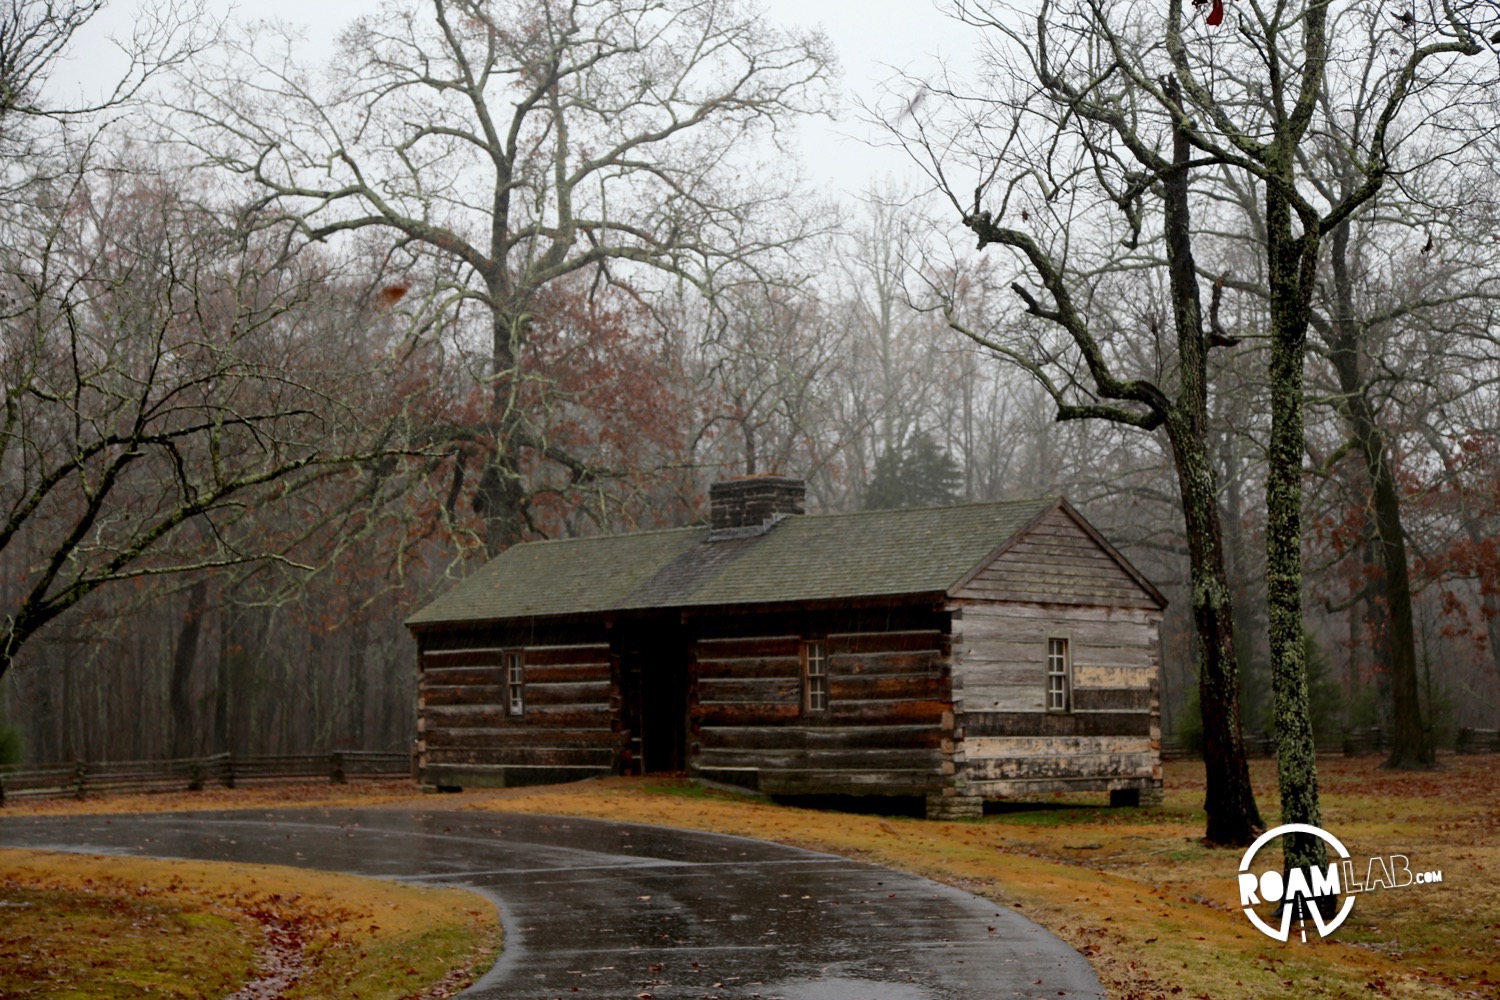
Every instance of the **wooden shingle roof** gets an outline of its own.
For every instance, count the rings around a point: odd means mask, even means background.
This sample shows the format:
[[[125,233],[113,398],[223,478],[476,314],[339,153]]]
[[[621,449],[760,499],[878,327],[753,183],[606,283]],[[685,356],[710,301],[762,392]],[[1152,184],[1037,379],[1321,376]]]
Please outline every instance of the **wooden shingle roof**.
[[[699,527],[590,538],[524,543],[501,553],[445,595],[413,614],[406,623],[413,628],[460,622],[496,622],[512,619],[622,611],[821,601],[915,594],[944,594],[964,582],[1025,527],[1066,502],[1055,498],[836,514],[788,516],[759,536],[710,540],[710,528]],[[1153,595],[1154,588],[1130,570]]]

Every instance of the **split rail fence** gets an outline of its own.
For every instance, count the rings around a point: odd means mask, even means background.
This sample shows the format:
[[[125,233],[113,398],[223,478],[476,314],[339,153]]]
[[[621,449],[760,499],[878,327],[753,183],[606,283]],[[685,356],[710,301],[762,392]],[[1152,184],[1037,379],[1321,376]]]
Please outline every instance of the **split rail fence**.
[[[234,755],[226,753],[205,757],[147,761],[66,763],[0,767],[0,804],[8,798],[76,797],[105,793],[199,790],[212,785],[227,787],[282,781],[304,781],[325,779],[333,783],[344,783],[351,779],[409,777],[413,774],[411,755],[401,752],[335,751],[327,753],[298,755]]]
[[[1379,727],[1344,731],[1338,741],[1331,746],[1318,745],[1319,753],[1341,753],[1345,756],[1361,756],[1385,752],[1390,749],[1389,734]],[[1500,753],[1500,729],[1459,728],[1452,742],[1439,745],[1450,746],[1458,754]],[[1264,758],[1274,756],[1274,738],[1270,733],[1247,734],[1244,738],[1248,758]],[[1185,746],[1175,739],[1163,738],[1161,746],[1161,757],[1166,760],[1200,758],[1201,750]]]

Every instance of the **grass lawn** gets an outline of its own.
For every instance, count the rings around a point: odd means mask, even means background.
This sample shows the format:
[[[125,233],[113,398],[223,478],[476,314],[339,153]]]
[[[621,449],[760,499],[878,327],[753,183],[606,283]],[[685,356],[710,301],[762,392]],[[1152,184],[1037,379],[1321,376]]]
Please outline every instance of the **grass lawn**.
[[[499,946],[499,926],[493,908],[477,896],[458,890],[434,889],[272,866],[202,863],[0,850],[0,998],[226,997],[253,981],[276,976],[277,988],[254,995],[293,998],[389,998],[449,996],[465,987],[490,963]]]
[[[1166,765],[1166,803],[1155,809],[1107,809],[1096,796],[1053,796],[973,821],[940,823],[896,816],[856,815],[778,805],[673,779],[604,779],[563,786],[473,792],[420,799],[421,806],[590,816],[741,834],[862,858],[952,883],[1033,917],[1086,954],[1113,998],[1388,997],[1500,997],[1500,890],[1492,881],[1500,866],[1500,758],[1444,756],[1440,771],[1410,774],[1380,771],[1377,758],[1319,760],[1325,825],[1356,856],[1406,854],[1414,871],[1442,870],[1442,884],[1379,891],[1358,897],[1350,920],[1328,941],[1276,943],[1253,929],[1239,911],[1236,878],[1241,851],[1202,847],[1202,765],[1181,761]],[[410,803],[410,786],[352,786],[334,796],[316,786],[8,806],[7,811],[122,811],[293,805]],[[1260,760],[1251,764],[1258,799],[1269,822],[1276,823],[1274,764]]]

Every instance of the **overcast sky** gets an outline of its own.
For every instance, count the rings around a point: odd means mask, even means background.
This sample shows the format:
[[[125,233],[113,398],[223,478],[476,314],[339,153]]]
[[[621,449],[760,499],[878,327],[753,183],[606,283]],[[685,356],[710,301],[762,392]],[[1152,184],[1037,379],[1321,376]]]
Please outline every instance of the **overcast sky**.
[[[763,5],[774,24],[822,27],[831,39],[841,62],[843,91],[873,99],[881,84],[902,69],[924,77],[940,57],[965,62],[973,45],[973,34],[938,11],[931,0],[765,0]],[[861,139],[871,134],[852,106],[846,106],[837,122],[811,122],[800,128],[803,166],[807,180],[821,190],[841,190],[858,195],[873,181],[923,182],[904,153],[873,149]],[[76,38],[67,62],[52,76],[54,92],[64,93],[103,88],[123,66],[109,36],[128,37],[138,0],[115,0]],[[252,5],[210,0],[210,8],[220,14],[234,9],[236,16],[277,19],[306,27],[311,55],[315,57],[339,29],[373,6],[367,0],[262,0]]]

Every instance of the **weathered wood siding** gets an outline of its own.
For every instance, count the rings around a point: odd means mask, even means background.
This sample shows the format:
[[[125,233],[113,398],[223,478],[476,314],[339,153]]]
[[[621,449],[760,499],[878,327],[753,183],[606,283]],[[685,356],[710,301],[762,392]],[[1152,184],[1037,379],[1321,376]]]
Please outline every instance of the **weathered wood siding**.
[[[711,631],[693,642],[691,671],[696,681],[690,740],[691,771],[707,777],[748,785],[772,794],[924,794],[941,786],[954,767],[943,751],[953,724],[948,692],[946,616],[931,612],[874,613],[860,617],[807,615],[781,619],[730,618],[704,624]],[[821,638],[827,655],[828,707],[823,713],[803,710],[802,642]]]
[[[480,636],[447,635],[422,642],[420,653],[418,744],[424,783],[440,785],[502,786],[564,780],[609,772],[616,768],[622,741],[612,705],[612,660],[608,643],[569,641],[567,635],[540,638],[533,635],[494,633]],[[504,653],[520,650],[524,658],[524,710],[520,716],[509,715]]]
[[[1160,785],[1158,691],[1160,610],[1134,607],[1086,607],[1069,604],[967,603],[955,608],[953,690],[957,727],[955,738],[964,794],[995,797],[1051,791],[1137,789],[1147,793]],[[1049,712],[1046,707],[1048,639],[1067,638],[1072,666],[1071,705],[1067,712]]]
[[[1054,508],[953,594],[960,600],[1036,603],[1157,609],[1155,601],[1118,562],[1113,559],[1078,522],[1062,508]]]

